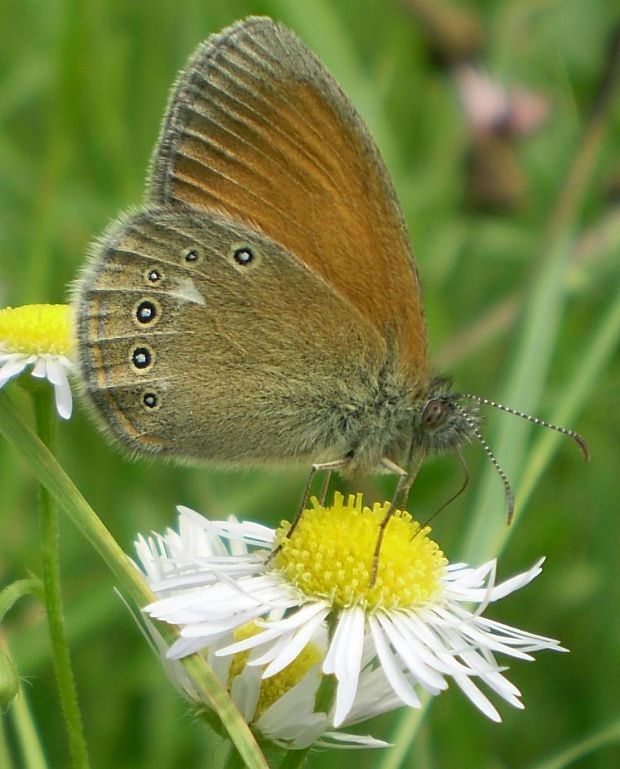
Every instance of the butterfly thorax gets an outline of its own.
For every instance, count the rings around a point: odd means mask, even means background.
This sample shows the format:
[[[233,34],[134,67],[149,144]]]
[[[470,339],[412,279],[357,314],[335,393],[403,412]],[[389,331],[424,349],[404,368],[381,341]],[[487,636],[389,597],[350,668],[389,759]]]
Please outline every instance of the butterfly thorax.
[[[424,384],[417,381],[404,386],[388,373],[384,373],[377,389],[375,398],[351,411],[343,426],[351,446],[345,471],[346,475],[370,471],[379,467],[384,458],[405,467],[418,457],[454,451],[471,440],[478,423],[477,410],[470,407],[466,409],[460,404],[461,394],[452,391],[450,381],[444,378],[437,377]]]

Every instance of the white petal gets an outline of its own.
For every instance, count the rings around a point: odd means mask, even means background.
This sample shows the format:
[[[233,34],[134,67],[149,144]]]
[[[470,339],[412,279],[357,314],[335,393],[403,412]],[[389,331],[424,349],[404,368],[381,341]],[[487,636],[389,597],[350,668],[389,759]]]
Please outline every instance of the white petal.
[[[48,355],[44,356],[45,366],[45,376],[50,383],[54,385],[59,385],[63,380],[66,381],[66,373],[57,357]]]
[[[475,685],[469,677],[460,675],[454,676],[454,681],[476,707],[490,719],[496,722],[501,722],[501,718],[498,712],[488,699],[482,693]]]
[[[278,673],[288,666],[303,650],[314,636],[317,629],[323,620],[323,616],[321,614],[313,618],[300,628],[297,632],[293,634],[285,648],[278,654],[266,668],[263,673],[263,678],[268,678]]]
[[[227,634],[222,632],[221,636],[215,636],[206,640],[202,638],[195,639],[181,638],[177,639],[169,648],[166,655],[168,659],[181,659],[205,648],[208,643],[215,643]]]
[[[145,607],[145,611],[154,617],[175,624],[179,624],[223,618],[250,610],[257,610],[261,613],[265,613],[272,608],[274,602],[284,606],[292,606],[296,603],[279,584],[274,584],[272,577],[254,576],[218,584],[187,592],[157,601]],[[265,597],[270,601],[265,605]]]
[[[336,727],[341,724],[352,707],[357,691],[364,640],[365,613],[362,609],[356,607],[343,611],[330,644],[330,648],[323,664],[324,673],[333,672],[338,682],[333,722]]]
[[[406,622],[411,632],[410,638],[418,638],[420,644],[416,647],[423,658],[439,672],[449,675],[461,672],[466,674],[470,671],[456,658],[454,650],[447,645],[440,632],[432,626],[432,613],[430,612],[416,614],[414,611],[406,613]],[[427,650],[429,657],[424,656],[423,650]]]
[[[420,699],[411,686],[397,661],[393,655],[385,638],[380,625],[375,617],[369,616],[369,624],[375,646],[381,664],[387,679],[397,695],[407,705],[418,708],[421,707]]]
[[[22,356],[6,359],[0,366],[0,387],[4,386],[4,384],[12,378],[20,374],[25,369],[28,364],[28,360]]]
[[[401,699],[397,696],[389,682],[381,666],[371,670],[366,669],[362,671],[354,704],[351,710],[342,725],[349,726],[401,707],[403,703]]]
[[[221,654],[232,654],[247,650],[266,643],[281,636],[288,636],[298,628],[318,617],[322,619],[328,613],[328,608],[321,602],[315,602],[302,607],[289,616],[282,620],[257,622],[258,625],[264,627],[263,631],[220,650]],[[275,653],[273,649],[267,651],[264,657],[252,662],[252,664],[261,664],[270,661],[274,658]]]
[[[477,625],[493,631],[502,633],[502,641],[507,644],[522,645],[526,651],[536,651],[544,649],[548,649],[556,651],[567,652],[568,650],[560,645],[559,640],[531,633],[496,621],[481,617],[476,620]]]
[[[389,747],[393,744],[374,738],[368,734],[366,736],[342,732],[330,731],[325,733],[321,739],[317,741],[317,747],[321,747],[341,749],[378,748]]]
[[[207,657],[208,663],[222,685],[226,687],[228,683],[230,668],[234,658],[230,656],[217,657],[215,653],[218,647],[226,644],[230,639],[230,635],[224,635],[220,640],[213,643],[209,646]]]
[[[182,636],[188,638],[196,638],[200,637],[207,638],[214,635],[218,635],[225,631],[233,630],[254,620],[262,614],[262,607],[258,607],[252,610],[237,613],[231,617],[226,617],[210,622],[200,622],[189,624],[183,627],[181,631]]]
[[[515,708],[523,709],[524,705],[519,698],[521,694],[519,690],[499,672],[494,672],[483,676],[484,682],[494,691]]]
[[[31,375],[36,378],[46,378],[47,374],[47,363],[45,357],[37,357],[34,362],[34,366],[32,372],[31,370]]]
[[[54,388],[56,409],[61,418],[67,419],[71,418],[73,401],[72,400],[72,394],[69,382],[64,369],[59,367],[61,374],[60,381],[54,383]]]
[[[246,723],[251,723],[255,713],[260,691],[261,684],[259,671],[245,671],[234,677],[230,689],[231,698],[241,714]]]
[[[317,743],[318,738],[324,733],[328,722],[324,713],[312,713],[307,715],[304,719],[293,723],[285,721],[278,724],[270,731],[264,729],[259,729],[263,734],[276,743],[293,750],[305,749]]]
[[[279,638],[284,635],[288,635],[284,632],[277,629],[270,629],[247,638],[223,647],[216,652],[218,656],[234,654],[252,649]]]
[[[218,536],[228,539],[240,540],[252,545],[264,548],[272,546],[275,535],[275,531],[271,528],[258,523],[249,521],[239,523],[235,521],[212,521],[208,519],[204,519],[204,524],[205,528],[217,533]]]
[[[286,650],[294,635],[294,632],[287,632],[282,634],[272,643],[265,648],[267,649],[262,649],[258,646],[252,648],[247,664],[253,666],[266,666]]]
[[[303,714],[313,713],[316,694],[321,681],[318,665],[310,669],[302,679],[271,705],[267,709],[256,722],[259,728],[275,729],[279,723],[299,721],[303,720]],[[256,671],[259,677],[261,671]]]
[[[407,629],[404,623],[398,621],[403,619],[395,612],[377,612],[377,618],[380,624],[395,651],[416,680],[433,694],[437,694],[439,691],[447,689],[448,685],[443,677],[434,669],[426,664],[417,652],[413,642],[415,638],[412,633],[406,633]]]
[[[528,584],[538,576],[542,571],[542,565],[545,559],[541,558],[526,572],[517,575],[495,586],[492,591],[491,601],[496,601],[523,587]]]
[[[300,607],[297,611],[281,620],[275,621],[265,621],[261,623],[263,627],[283,630],[293,630],[304,624],[314,617],[318,615],[324,616],[329,610],[329,606],[323,601],[319,600],[306,603]]]

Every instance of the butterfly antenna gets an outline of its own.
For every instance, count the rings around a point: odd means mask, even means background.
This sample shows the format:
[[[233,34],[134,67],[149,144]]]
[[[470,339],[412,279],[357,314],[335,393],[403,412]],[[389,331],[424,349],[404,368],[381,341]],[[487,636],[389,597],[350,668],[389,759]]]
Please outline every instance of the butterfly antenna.
[[[578,432],[554,424],[491,400],[474,395],[467,394],[462,397],[474,400],[481,405],[488,405],[505,412],[522,418],[532,423],[558,432],[570,438],[576,442],[582,452],[585,462],[589,461],[590,457],[589,448],[584,438]]]
[[[459,410],[477,439],[482,446],[484,450],[503,483],[505,496],[507,525],[511,524],[514,514],[515,503],[512,488],[506,474],[498,462],[490,447],[478,428],[475,420],[471,417],[464,410],[460,409]],[[477,397],[473,399],[479,400]]]

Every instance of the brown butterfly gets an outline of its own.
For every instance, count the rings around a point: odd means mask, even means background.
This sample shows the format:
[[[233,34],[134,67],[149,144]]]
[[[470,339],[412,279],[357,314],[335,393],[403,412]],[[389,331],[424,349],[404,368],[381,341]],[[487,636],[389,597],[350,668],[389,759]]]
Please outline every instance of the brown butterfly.
[[[425,455],[457,448],[474,436],[481,440],[503,480],[511,511],[510,485],[479,433],[477,405],[484,400],[452,392],[448,380],[434,374],[429,364],[421,292],[403,216],[384,163],[360,116],[325,67],[291,31],[267,18],[247,18],[203,42],[175,83],[152,160],[145,208],[119,217],[96,245],[75,290],[79,362],[87,396],[110,433],[132,451],[227,464],[313,463],[313,467],[367,473],[382,467],[401,476],[400,491]],[[553,426],[581,442],[576,433]]]

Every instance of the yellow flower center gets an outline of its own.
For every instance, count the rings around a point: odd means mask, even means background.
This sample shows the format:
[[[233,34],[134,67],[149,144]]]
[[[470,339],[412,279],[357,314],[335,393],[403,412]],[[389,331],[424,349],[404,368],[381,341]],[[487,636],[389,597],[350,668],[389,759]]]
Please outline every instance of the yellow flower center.
[[[303,679],[310,669],[321,661],[322,657],[319,648],[310,641],[302,651],[288,666],[278,673],[261,681],[260,690],[254,720],[258,719],[270,706],[284,695],[289,690]],[[229,689],[234,678],[243,672],[250,654],[249,650],[235,654],[232,659],[228,676],[228,685]],[[263,630],[254,623],[249,623],[238,628],[234,632],[235,641],[243,640]]]
[[[70,307],[66,305],[39,304],[0,309],[0,343],[5,351],[22,353],[27,355],[40,354],[70,355],[72,345],[71,326],[72,320]]]
[[[422,528],[407,512],[396,510],[386,526],[380,551],[375,582],[370,584],[375,550],[380,527],[390,503],[375,504],[372,509],[362,506],[362,494],[350,495],[345,503],[343,495],[336,492],[332,507],[323,507],[315,497],[311,500],[314,509],[305,511],[290,539],[286,537],[291,524],[284,520],[276,533],[275,544],[282,546],[271,562],[271,566],[307,595],[329,600],[334,608],[346,608],[357,604],[369,612],[376,608],[405,608],[425,604],[437,593],[447,560],[436,543],[428,538],[430,527]]]

